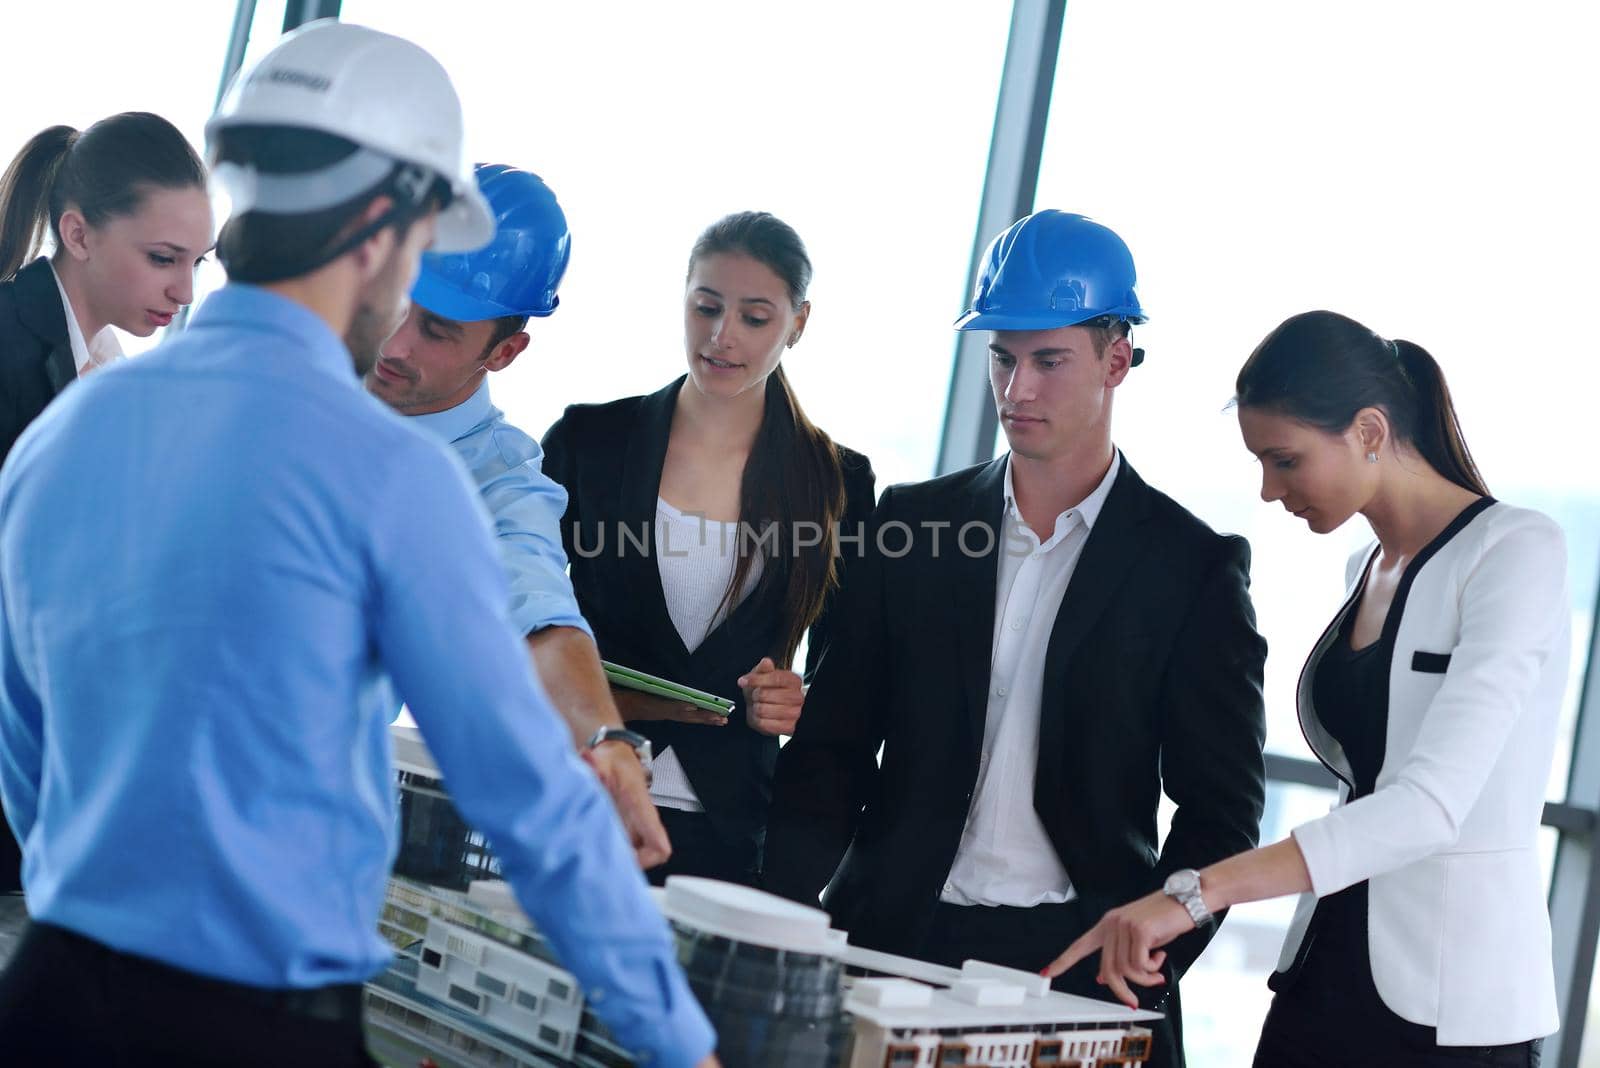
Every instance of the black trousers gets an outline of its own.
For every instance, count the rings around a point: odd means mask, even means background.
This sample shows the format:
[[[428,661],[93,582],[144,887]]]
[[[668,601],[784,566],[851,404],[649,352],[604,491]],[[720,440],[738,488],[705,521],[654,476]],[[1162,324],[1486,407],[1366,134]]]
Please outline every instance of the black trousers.
[[[315,1065],[321,1068],[377,1068],[365,1049],[361,1018],[361,986],[351,985],[304,991],[263,990],[207,978],[114,950],[58,927],[33,923],[0,979],[0,1058],[6,1065],[132,1068],[281,1068],[285,1065]]]
[[[1501,1046],[1447,1047],[1388,1037],[1370,1001],[1359,996],[1360,984],[1347,975],[1335,983],[1298,983],[1294,989],[1276,994],[1263,1027],[1253,1064],[1255,1068],[1343,1068],[1359,1064],[1363,1068],[1540,1068],[1542,1039]]]
[[[22,890],[20,872],[21,857],[20,847],[13,835],[6,820],[0,818],[0,892],[16,892]]]
[[[1091,926],[1077,901],[1028,908],[939,904],[927,938],[915,957],[956,968],[969,958],[1037,973]],[[1183,1068],[1180,1003],[1175,983],[1167,987],[1148,988],[1132,987],[1140,995],[1142,1007],[1165,1013],[1164,1019],[1152,1023],[1152,1050],[1148,1068]],[[1096,980],[1099,956],[1093,956],[1054,980],[1054,989],[1107,1002],[1115,999]]]
[[[1371,1065],[1375,1068],[1463,1068],[1469,1064],[1499,1068],[1538,1068],[1542,1048],[1539,1040],[1489,1047],[1440,1046],[1434,1028],[1402,1019],[1386,1005],[1375,985],[1369,951],[1369,885],[1361,881],[1320,900],[1293,966],[1267,980],[1275,996],[1264,1025],[1254,1063],[1257,1068],[1335,1068],[1349,1064]]]
[[[671,842],[672,854],[666,862],[645,872],[651,885],[661,886],[669,875],[687,875],[705,877],[750,886],[756,885],[759,867],[759,853],[754,843],[744,842],[730,843],[717,833],[710,818],[703,812],[692,813],[658,806],[657,811]]]

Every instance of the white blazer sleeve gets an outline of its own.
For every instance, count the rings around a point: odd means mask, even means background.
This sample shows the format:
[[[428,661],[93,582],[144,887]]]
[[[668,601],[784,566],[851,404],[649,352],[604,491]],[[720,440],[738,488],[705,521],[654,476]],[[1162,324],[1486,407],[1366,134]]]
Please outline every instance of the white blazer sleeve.
[[[1461,584],[1459,637],[1443,681],[1427,709],[1415,744],[1402,760],[1393,778],[1374,792],[1293,831],[1319,897],[1447,849],[1457,840],[1461,827],[1529,703],[1544,664],[1565,632],[1567,614],[1566,553],[1561,528],[1538,513],[1521,512],[1500,531],[1488,533],[1483,551]],[[1404,611],[1451,612],[1455,606],[1414,603],[1403,606]]]

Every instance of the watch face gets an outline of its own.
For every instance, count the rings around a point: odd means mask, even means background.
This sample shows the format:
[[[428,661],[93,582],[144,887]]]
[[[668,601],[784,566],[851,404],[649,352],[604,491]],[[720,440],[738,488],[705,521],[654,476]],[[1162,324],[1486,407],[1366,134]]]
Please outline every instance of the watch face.
[[[1167,878],[1163,891],[1170,895],[1184,894],[1197,891],[1199,887],[1199,879],[1197,873],[1189,870],[1175,872]]]

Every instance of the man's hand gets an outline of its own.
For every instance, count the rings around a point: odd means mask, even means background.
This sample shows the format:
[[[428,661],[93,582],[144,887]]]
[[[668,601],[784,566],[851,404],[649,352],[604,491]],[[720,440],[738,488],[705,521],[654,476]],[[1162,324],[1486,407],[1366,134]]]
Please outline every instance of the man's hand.
[[[800,717],[805,695],[800,675],[792,671],[777,668],[771,658],[765,656],[752,670],[737,681],[746,694],[746,721],[755,731],[770,735],[792,735]]]
[[[582,749],[582,754],[610,795],[642,869],[648,870],[665,862],[671,854],[670,841],[649,794],[649,778],[634,749],[622,740],[606,741],[594,749]]]
[[[1167,954],[1158,948],[1195,927],[1188,912],[1175,899],[1157,891],[1120,908],[1112,910],[1044,970],[1043,974],[1051,978],[1058,976],[1097,950],[1102,953],[1098,978],[1121,1002],[1131,1008],[1138,1008],[1137,997],[1128,985],[1130,981],[1142,986],[1155,986],[1167,982],[1160,970]]]

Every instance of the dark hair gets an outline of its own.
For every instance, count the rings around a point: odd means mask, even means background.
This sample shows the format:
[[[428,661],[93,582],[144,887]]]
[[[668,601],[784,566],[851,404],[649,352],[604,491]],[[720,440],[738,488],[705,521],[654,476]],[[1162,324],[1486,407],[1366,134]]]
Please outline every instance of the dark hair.
[[[217,254],[232,281],[261,284],[309,273],[386,227],[393,226],[402,241],[413,223],[448,198],[447,186],[437,177],[423,201],[412,206],[399,191],[397,180],[405,165],[398,163],[384,180],[330,208],[291,215],[251,210],[230,217],[218,237]],[[306,128],[274,126],[241,126],[222,129],[216,136],[216,162],[247,165],[264,174],[294,174],[326,168],[353,154],[360,146],[344,137]],[[357,229],[357,223],[374,199],[385,194],[395,199],[395,208],[377,223]]]
[[[150,188],[178,189],[207,184],[204,165],[182,134],[168,121],[152,113],[127,112],[103,119],[80,133],[69,126],[53,126],[30,138],[0,178],[0,280],[8,279],[38,251],[46,226],[59,245],[59,219],[68,206],[75,206],[91,226],[99,226],[112,218],[136,214]]]
[[[760,582],[764,585],[786,573],[783,643],[773,660],[787,669],[804,634],[821,613],[827,595],[837,584],[837,527],[845,508],[843,469],[837,445],[806,417],[781,366],[767,380],[767,409],[743,472],[740,494],[740,521],[753,526],[777,525],[775,559],[788,559],[787,568],[767,567]],[[794,312],[802,309],[813,268],[799,235],[788,225],[767,212],[742,212],[727,216],[705,229],[692,248],[688,270],[705,257],[723,253],[741,254],[764,264],[784,282]],[[755,562],[742,548],[721,607],[731,610]],[[822,528],[821,545],[797,545],[796,523],[818,523]]]
[[[1490,496],[1486,485],[1467,448],[1444,376],[1435,359],[1418,344],[1402,340],[1388,341],[1354,320],[1330,311],[1311,311],[1288,318],[1261,342],[1238,373],[1235,404],[1277,412],[1329,432],[1343,433],[1363,408],[1383,409],[1397,438],[1413,446],[1436,471],[1451,482],[1480,495]]]
[[[511,315],[494,318],[491,333],[481,355],[486,358],[499,344],[525,328],[528,321],[528,316]]]
[[[1101,316],[1079,324],[1090,332],[1097,358],[1103,357],[1107,348],[1117,340],[1129,337],[1131,332],[1130,323],[1126,319],[1107,316]]]

